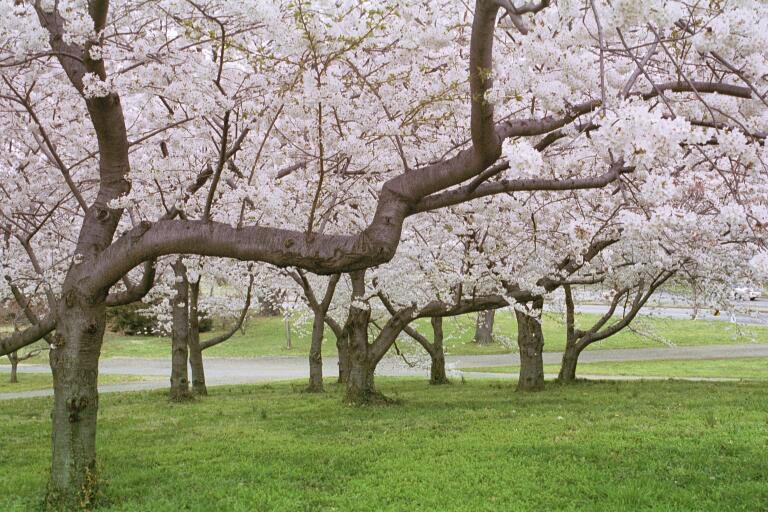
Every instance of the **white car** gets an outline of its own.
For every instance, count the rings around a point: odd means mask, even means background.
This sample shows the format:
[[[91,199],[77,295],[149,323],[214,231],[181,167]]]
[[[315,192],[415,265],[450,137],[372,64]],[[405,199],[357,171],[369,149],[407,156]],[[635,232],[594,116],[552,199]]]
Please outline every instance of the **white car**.
[[[760,297],[761,291],[751,286],[745,286],[737,286],[733,288],[734,299],[735,298],[739,300],[746,300],[753,301]]]

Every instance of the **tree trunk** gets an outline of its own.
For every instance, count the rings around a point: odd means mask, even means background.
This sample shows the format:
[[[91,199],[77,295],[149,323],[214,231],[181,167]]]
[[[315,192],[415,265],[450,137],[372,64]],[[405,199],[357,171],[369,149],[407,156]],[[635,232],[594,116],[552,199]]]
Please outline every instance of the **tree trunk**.
[[[189,360],[191,368],[192,380],[192,390],[195,395],[202,396],[207,396],[207,388],[206,384],[202,350],[200,346],[199,315],[198,307],[199,299],[199,280],[189,283]]]
[[[430,377],[430,384],[437,385],[446,384],[450,383],[447,377],[445,366],[445,359],[443,343],[443,338],[442,317],[432,317],[431,322],[433,330],[433,338],[432,351],[430,351],[431,360]]]
[[[284,315],[284,324],[286,339],[286,347],[289,351],[292,349],[291,328],[290,323],[289,316],[286,312]]]
[[[172,354],[171,385],[169,397],[172,401],[182,401],[190,398],[188,374],[189,313],[188,305],[188,283],[186,279],[186,270],[180,258],[172,265],[177,278],[174,287],[176,294],[173,300],[172,311]]]
[[[317,309],[314,313],[313,327],[311,343],[309,355],[309,368],[310,372],[309,379],[308,392],[323,392],[322,355],[322,346],[325,324],[325,313]]]
[[[363,404],[371,402],[376,396],[374,384],[374,374],[375,366],[372,362],[369,352],[368,333],[368,325],[370,317],[370,308],[365,304],[358,308],[354,303],[362,301],[365,291],[364,270],[350,273],[353,292],[353,304],[350,308],[349,317],[349,373],[346,385],[346,402],[354,404]]]
[[[543,353],[543,337],[540,317],[531,316],[523,312],[515,310],[518,327],[518,343],[520,358],[520,370],[517,391],[536,391],[544,389]],[[536,299],[532,304],[535,309],[540,311],[543,304],[543,299]]]
[[[8,355],[11,364],[10,381],[11,385],[12,384],[18,383],[17,371],[18,365],[19,360],[16,352],[14,352]]]
[[[348,379],[350,368],[349,341],[348,333],[345,331],[342,336],[337,337],[336,344],[338,356],[338,383],[346,383]]]
[[[560,372],[557,377],[557,381],[563,384],[569,384],[576,381],[576,366],[579,362],[579,356],[584,348],[584,344],[572,342],[569,340],[565,347],[565,351],[563,353],[563,359],[560,365]]]
[[[494,342],[493,335],[493,329],[495,314],[495,310],[485,310],[487,311],[482,311],[477,314],[474,342],[479,345],[489,345]]]
[[[99,356],[106,324],[105,306],[103,300],[97,301],[89,300],[72,290],[65,289],[58,308],[56,333],[49,357],[53,378],[54,398],[52,417],[52,455],[51,478],[47,499],[48,505],[54,508],[66,510],[78,510],[91,507],[96,493],[96,429],[98,406],[98,392],[97,385]]]

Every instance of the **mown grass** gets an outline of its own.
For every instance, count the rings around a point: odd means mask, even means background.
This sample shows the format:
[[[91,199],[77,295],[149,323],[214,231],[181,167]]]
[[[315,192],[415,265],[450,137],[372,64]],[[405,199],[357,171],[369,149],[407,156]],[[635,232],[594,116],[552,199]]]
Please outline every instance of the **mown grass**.
[[[768,343],[768,326],[738,326],[727,322],[644,317],[637,319],[634,325],[644,336],[627,329],[608,339],[590,346],[588,350],[616,348],[666,347],[665,341],[678,346],[747,343],[751,342]],[[254,317],[248,322],[246,334],[238,333],[226,342],[205,351],[207,357],[307,356],[309,350],[311,324],[306,322],[292,328],[292,349],[287,348],[283,320],[279,317]],[[479,346],[473,342],[476,315],[468,315],[446,319],[444,323],[446,353],[458,355],[508,353],[516,351],[516,323],[513,314],[507,311],[497,312],[494,332],[497,342],[487,346]],[[126,336],[114,333],[106,333],[101,357],[167,358],[170,354],[170,341],[168,337],[148,336]],[[546,314],[543,324],[546,351],[561,351],[565,344],[565,329],[559,316],[554,314]],[[330,330],[326,330],[323,352],[326,356],[336,356],[335,338]],[[422,348],[404,335],[397,345],[408,353],[423,352]],[[431,339],[431,328],[427,319],[415,322],[417,329]],[[579,315],[580,326],[585,327],[597,319],[599,315]],[[47,356],[42,354],[28,362],[46,362]],[[219,333],[206,333],[201,336],[203,341]],[[0,363],[8,363],[3,357]]]
[[[424,381],[381,380],[381,391],[400,400],[398,405],[357,408],[342,406],[338,387],[318,396],[296,392],[290,384],[212,388],[212,396],[191,404],[171,405],[161,391],[104,395],[100,401],[99,466],[103,484],[102,510],[117,511],[444,511],[591,511],[640,510],[679,511],[756,511],[768,508],[768,383],[585,383],[564,387],[549,385],[543,393],[519,395],[509,383],[478,381],[431,388]],[[33,510],[39,504],[48,473],[50,436],[49,398],[0,402],[0,510],[11,512]]]
[[[0,393],[17,392],[46,389],[52,388],[52,376],[48,373],[25,373],[23,367],[20,367],[18,374],[18,382],[11,384],[9,381],[10,375],[6,372],[0,372]],[[101,374],[98,378],[100,384],[114,384],[132,382],[146,380],[148,377],[137,375]]]
[[[730,359],[665,360],[645,361],[598,362],[579,363],[576,374],[591,375],[685,378],[694,378],[698,377],[709,378],[768,379],[768,358],[734,358]],[[464,371],[497,373],[511,373],[516,374],[520,371],[518,366],[494,366],[490,367],[463,368]],[[556,365],[544,365],[545,373],[555,374],[559,372],[560,367]]]

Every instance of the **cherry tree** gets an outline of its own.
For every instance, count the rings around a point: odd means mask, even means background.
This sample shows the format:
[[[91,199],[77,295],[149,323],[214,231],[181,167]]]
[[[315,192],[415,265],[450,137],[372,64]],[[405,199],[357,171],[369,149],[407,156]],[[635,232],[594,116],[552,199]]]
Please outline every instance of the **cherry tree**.
[[[764,32],[752,25],[767,8],[762,4],[690,6],[681,2],[537,2],[518,5],[506,0],[479,0],[474,4],[366,1],[358,3],[293,2],[91,1],[4,1],[0,29],[2,127],[10,149],[3,159],[3,229],[18,245],[30,232],[17,219],[34,215],[42,224],[66,224],[71,232],[58,260],[62,273],[40,322],[0,341],[0,354],[10,353],[55,330],[50,360],[54,378],[52,498],[89,503],[94,491],[98,361],[108,305],[137,299],[151,280],[151,261],[166,255],[194,254],[292,266],[321,274],[351,273],[354,292],[350,317],[350,394],[365,393],[372,360],[366,341],[365,270],[393,259],[406,217],[497,194],[594,189],[618,182],[626,195],[679,178],[713,194],[713,208],[728,207],[758,243],[764,243],[766,218],[764,140],[766,120]],[[323,219],[355,218],[345,222],[323,228]],[[557,165],[538,166],[543,157],[555,157]],[[710,155],[710,141],[716,141],[718,157]]]

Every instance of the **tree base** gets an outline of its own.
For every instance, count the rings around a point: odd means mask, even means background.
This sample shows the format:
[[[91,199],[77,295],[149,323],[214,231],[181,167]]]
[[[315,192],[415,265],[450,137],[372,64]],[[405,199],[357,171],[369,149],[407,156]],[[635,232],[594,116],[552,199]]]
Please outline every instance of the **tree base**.
[[[203,396],[208,396],[207,386],[203,385],[197,385],[193,387],[193,395],[198,397]]]
[[[398,403],[398,400],[392,399],[377,391],[373,390],[368,390],[353,392],[347,390],[344,401],[348,405],[360,406],[371,405],[392,405]]]
[[[79,489],[74,489],[70,491],[56,488],[51,484],[49,484],[44,503],[44,510],[52,512],[89,511],[94,509],[97,500],[100,496],[100,491],[98,483],[98,479],[94,463],[86,469],[83,478],[83,483]]]
[[[183,391],[171,391],[168,398],[169,402],[176,403],[186,403],[191,402],[195,400],[195,395],[188,390]]]
[[[446,377],[443,378],[437,379],[430,379],[429,384],[432,385],[449,385],[453,383]]]
[[[305,393],[323,393],[324,391],[323,384],[311,383],[304,390]]]
[[[538,392],[542,391],[546,388],[543,383],[529,384],[524,384],[519,382],[516,388],[516,392],[524,393],[531,392]]]

